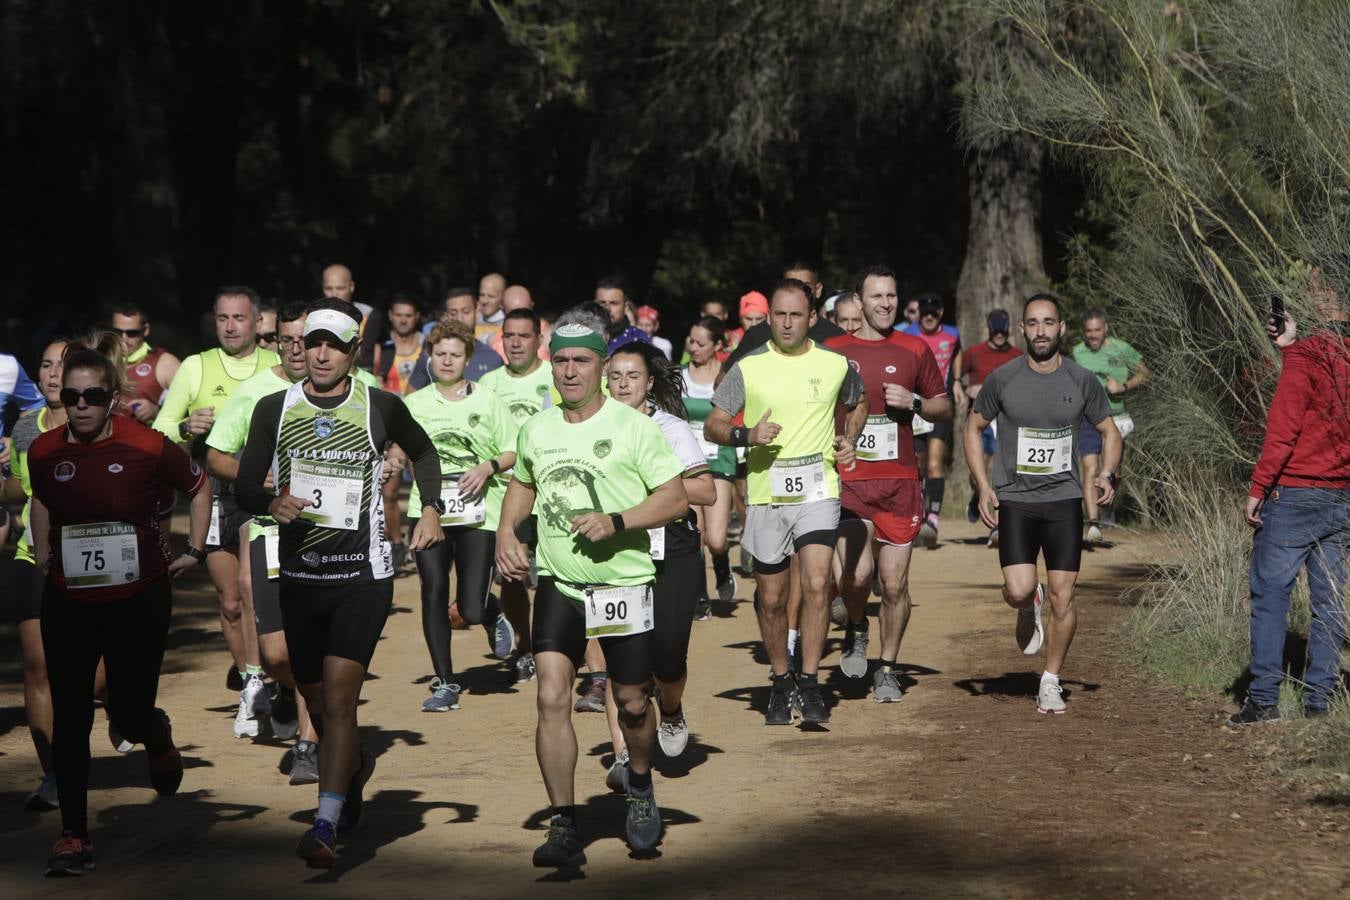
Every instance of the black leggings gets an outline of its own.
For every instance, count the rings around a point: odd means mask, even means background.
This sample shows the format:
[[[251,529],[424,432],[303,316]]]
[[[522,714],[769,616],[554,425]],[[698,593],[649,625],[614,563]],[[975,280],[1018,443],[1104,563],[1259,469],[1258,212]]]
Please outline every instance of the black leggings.
[[[535,653],[558,652],[566,655],[575,668],[582,664],[587,643],[585,616],[581,602],[571,599],[560,592],[553,577],[540,577],[535,597],[535,607],[532,625],[532,645]],[[644,685],[651,680],[652,631],[635,634],[599,638],[599,643],[604,655],[608,675],[616,683],[626,685]]]
[[[687,672],[687,656],[692,626],[694,609],[704,585],[704,567],[696,549],[691,551],[682,550],[677,555],[655,562],[656,572],[653,603],[654,615],[652,670],[655,677],[666,683],[678,682]],[[671,547],[668,534],[667,548]]]
[[[421,582],[422,626],[435,675],[444,681],[452,677],[449,580],[452,567],[457,575],[456,599],[461,617],[471,624],[493,625],[499,613],[498,604],[490,599],[489,592],[495,573],[495,532],[483,528],[452,527],[444,529],[445,541],[427,550],[416,551],[415,557]]]
[[[1004,567],[1022,564],[1036,565],[1038,555],[1043,554],[1047,571],[1079,572],[1081,564],[1083,515],[1081,498],[1045,502],[1027,502],[1001,501],[998,510],[1000,565]]]
[[[169,749],[169,732],[155,708],[160,670],[173,607],[170,580],[167,575],[145,584],[135,597],[118,601],[94,603],[77,601],[48,581],[44,587],[41,623],[54,715],[52,750],[62,819],[62,828],[82,836],[87,834],[87,796],[90,761],[89,739],[94,719],[94,680],[100,657],[105,661],[108,715],[118,732],[129,742],[144,744],[151,755],[163,753]]]

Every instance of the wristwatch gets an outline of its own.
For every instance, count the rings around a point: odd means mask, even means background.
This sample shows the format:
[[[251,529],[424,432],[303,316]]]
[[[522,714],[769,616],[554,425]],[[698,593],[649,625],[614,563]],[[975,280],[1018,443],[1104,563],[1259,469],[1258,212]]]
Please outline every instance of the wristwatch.
[[[1106,477],[1112,488],[1116,487],[1118,479],[1117,475],[1114,473],[1106,473]]]
[[[189,430],[189,424],[188,420],[181,420],[178,426],[178,431],[182,440],[187,440],[191,438],[191,433]]]
[[[187,555],[193,558],[199,563],[203,563],[207,560],[207,555],[205,551],[188,545],[184,552]]]
[[[911,411],[916,414],[920,414],[922,407],[922,399],[918,394],[914,394],[910,406]]]
[[[430,507],[436,510],[438,516],[443,516],[446,511],[444,500],[440,496],[423,500],[423,508]]]

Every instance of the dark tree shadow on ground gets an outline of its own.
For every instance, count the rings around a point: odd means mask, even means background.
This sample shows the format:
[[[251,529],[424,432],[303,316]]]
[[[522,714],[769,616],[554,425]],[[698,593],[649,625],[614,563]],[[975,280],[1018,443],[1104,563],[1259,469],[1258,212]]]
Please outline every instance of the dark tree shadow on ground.
[[[1029,671],[1025,671],[984,678],[970,678],[957,680],[953,684],[974,697],[989,696],[998,699],[1004,699],[1016,697],[1035,697],[1039,691],[1040,673]],[[1066,699],[1079,690],[1090,693],[1097,691],[1101,684],[1069,679],[1060,679]]]
[[[584,805],[578,804],[577,819],[584,851],[597,841],[607,839],[626,840],[627,801],[623,795],[612,793],[591,796]],[[661,804],[658,785],[657,802],[661,813],[663,838],[670,827],[698,822],[702,820],[686,811]],[[532,813],[522,824],[522,828],[540,832],[541,843],[553,810],[546,807]],[[539,881],[571,881],[585,878],[585,872],[576,866],[548,872],[540,877]],[[659,848],[640,854],[629,851],[630,859],[655,859],[661,856]]]

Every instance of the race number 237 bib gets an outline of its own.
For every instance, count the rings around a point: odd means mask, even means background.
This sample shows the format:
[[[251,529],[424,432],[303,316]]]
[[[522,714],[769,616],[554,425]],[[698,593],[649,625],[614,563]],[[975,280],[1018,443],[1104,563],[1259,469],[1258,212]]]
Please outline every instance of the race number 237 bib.
[[[136,581],[140,574],[137,536],[134,526],[118,521],[92,524],[63,526],[61,530],[62,569],[67,587],[71,589],[86,589],[125,584]]]
[[[898,458],[899,436],[898,424],[885,415],[874,415],[867,418],[865,427],[858,439],[855,450],[858,459],[864,461],[874,461],[893,460]]]
[[[310,501],[312,505],[303,509],[299,516],[323,527],[344,530],[354,530],[358,527],[364,480],[364,467],[308,460],[292,459],[290,469],[290,495]]]
[[[1073,440],[1073,427],[1055,429],[1039,429],[1020,427],[1018,431],[1016,472],[1020,475],[1042,476],[1058,474],[1070,471],[1072,462]]]
[[[441,498],[446,509],[440,518],[441,524],[451,526],[475,525],[485,522],[485,508],[484,499],[481,495],[476,499],[467,499],[461,495],[458,482],[459,476],[455,475],[443,479]]]
[[[614,587],[586,588],[584,600],[587,638],[593,638],[644,633],[653,630],[653,594],[650,584],[630,587]]]
[[[771,504],[794,504],[827,499],[824,464],[821,453],[808,456],[777,460],[770,468]]]

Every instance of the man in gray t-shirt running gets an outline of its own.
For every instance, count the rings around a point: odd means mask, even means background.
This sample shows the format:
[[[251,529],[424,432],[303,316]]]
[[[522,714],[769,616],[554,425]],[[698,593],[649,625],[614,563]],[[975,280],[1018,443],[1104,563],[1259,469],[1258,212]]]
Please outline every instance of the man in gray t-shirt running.
[[[980,514],[987,526],[998,529],[1004,601],[1018,610],[1017,641],[1024,654],[1035,655],[1045,643],[1048,661],[1038,689],[1038,712],[1066,712],[1058,677],[1077,626],[1073,595],[1081,560],[1084,488],[1079,477],[1079,423],[1086,417],[1103,438],[1103,470],[1086,489],[1098,491],[1100,505],[1111,504],[1122,447],[1106,394],[1094,374],[1059,353],[1065,329],[1059,300],[1047,294],[1036,294],[1024,304],[1022,327],[1028,354],[1003,365],[986,379],[967,421],[964,436],[967,459],[982,458],[981,432],[994,421],[999,446],[990,475],[978,466],[972,473],[978,484]],[[1041,609],[1047,594],[1037,579],[1037,557],[1044,554],[1052,615],[1047,642],[1042,626]]]

